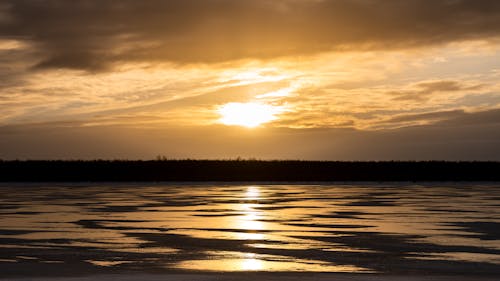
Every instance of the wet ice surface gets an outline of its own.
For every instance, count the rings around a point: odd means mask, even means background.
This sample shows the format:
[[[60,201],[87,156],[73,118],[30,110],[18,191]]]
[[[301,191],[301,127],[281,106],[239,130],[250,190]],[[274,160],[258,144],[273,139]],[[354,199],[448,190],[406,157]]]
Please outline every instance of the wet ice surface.
[[[96,185],[2,184],[0,188],[0,277],[34,275],[134,272],[216,271],[318,272],[414,274],[477,274],[500,275],[500,184],[415,185],[389,184],[338,185],[334,184],[314,185],[258,185],[106,184]]]

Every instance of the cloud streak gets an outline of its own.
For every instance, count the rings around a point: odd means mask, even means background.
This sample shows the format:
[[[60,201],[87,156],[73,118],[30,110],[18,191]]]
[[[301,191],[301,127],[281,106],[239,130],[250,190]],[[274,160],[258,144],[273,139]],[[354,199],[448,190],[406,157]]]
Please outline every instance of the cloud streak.
[[[444,80],[439,81],[433,81],[421,82],[414,85],[413,90],[401,91],[397,91],[389,92],[390,95],[395,95],[394,100],[409,100],[424,101],[435,96],[436,93],[465,92],[474,92],[482,89],[485,86],[480,84],[472,85],[464,85],[460,81]]]

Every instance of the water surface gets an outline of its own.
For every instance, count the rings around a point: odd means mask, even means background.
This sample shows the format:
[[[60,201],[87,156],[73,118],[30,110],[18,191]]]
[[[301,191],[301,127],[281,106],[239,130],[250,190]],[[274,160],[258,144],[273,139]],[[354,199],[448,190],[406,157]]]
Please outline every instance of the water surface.
[[[272,271],[439,274],[500,274],[500,187],[494,184],[430,185],[380,184],[348,185],[329,184],[317,185],[236,185],[136,184],[72,184],[60,185],[38,184],[2,184],[0,191],[0,275],[19,275],[32,274],[112,272],[135,271]]]

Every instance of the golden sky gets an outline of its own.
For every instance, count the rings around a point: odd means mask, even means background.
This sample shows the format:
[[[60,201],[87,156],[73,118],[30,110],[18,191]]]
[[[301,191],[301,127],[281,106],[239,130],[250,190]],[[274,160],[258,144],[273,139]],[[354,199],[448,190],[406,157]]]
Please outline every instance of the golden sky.
[[[274,1],[268,0],[80,1],[31,1],[14,0],[0,2],[0,158],[152,158],[160,154],[174,158],[224,158],[239,157],[340,160],[437,159],[462,160],[500,160],[500,1],[492,0],[292,0]]]

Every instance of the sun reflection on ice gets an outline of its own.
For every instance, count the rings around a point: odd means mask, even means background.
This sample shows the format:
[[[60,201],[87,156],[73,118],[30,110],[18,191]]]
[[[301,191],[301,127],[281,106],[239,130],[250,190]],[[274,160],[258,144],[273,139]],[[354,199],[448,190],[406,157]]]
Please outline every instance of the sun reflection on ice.
[[[243,215],[238,217],[237,218],[234,223],[236,229],[243,230],[240,232],[238,232],[238,238],[246,240],[261,240],[265,238],[264,234],[257,232],[265,229],[265,224],[261,221],[262,217],[262,212],[254,208],[260,205],[258,203],[244,203],[239,205],[240,211]],[[251,201],[257,201],[261,198],[260,195],[260,189],[256,186],[249,186],[244,194],[244,199]]]
[[[316,272],[348,272],[367,273],[372,271],[354,266],[348,265],[337,265],[327,262],[314,260],[298,259],[292,259],[286,256],[258,254],[252,253],[233,252],[227,251],[221,251],[215,252],[209,251],[205,253],[211,258],[200,260],[190,260],[182,261],[176,265],[176,268],[192,270],[213,271],[220,271],[224,272],[233,271],[254,271],[295,272],[299,271]]]
[[[248,186],[245,195],[245,199],[248,200],[255,200],[260,199],[260,191],[258,187],[256,186]]]
[[[248,271],[263,270],[264,269],[262,260],[257,259],[255,253],[244,253],[244,259],[242,259],[241,265],[240,269],[244,271]]]

